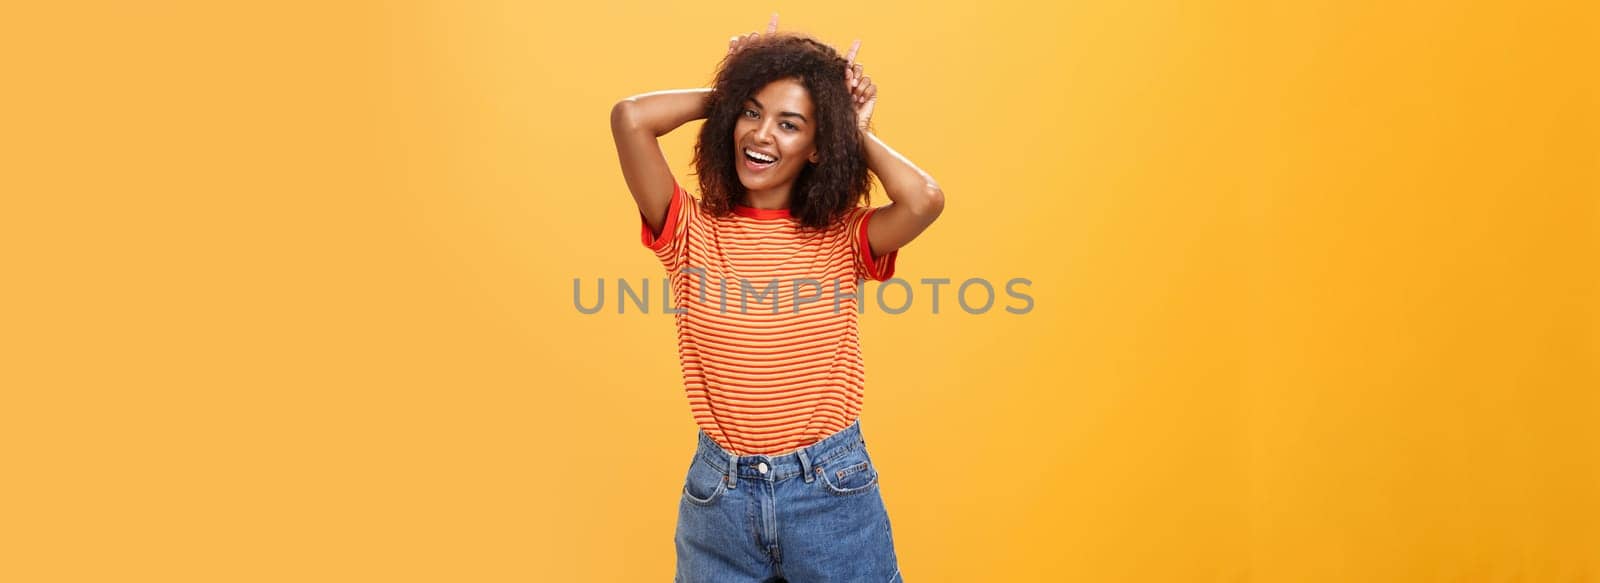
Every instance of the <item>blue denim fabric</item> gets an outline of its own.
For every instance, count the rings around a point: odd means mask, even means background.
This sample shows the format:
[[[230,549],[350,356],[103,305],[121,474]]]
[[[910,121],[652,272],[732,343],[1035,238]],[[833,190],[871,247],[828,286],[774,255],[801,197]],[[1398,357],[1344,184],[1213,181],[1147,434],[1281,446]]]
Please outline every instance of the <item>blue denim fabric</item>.
[[[866,450],[858,419],[846,428],[811,445],[785,454],[737,456],[727,452],[701,430],[696,451],[687,471],[675,535],[677,583],[769,582],[818,583],[842,582],[903,583],[897,563],[887,511],[880,493],[879,475]]]

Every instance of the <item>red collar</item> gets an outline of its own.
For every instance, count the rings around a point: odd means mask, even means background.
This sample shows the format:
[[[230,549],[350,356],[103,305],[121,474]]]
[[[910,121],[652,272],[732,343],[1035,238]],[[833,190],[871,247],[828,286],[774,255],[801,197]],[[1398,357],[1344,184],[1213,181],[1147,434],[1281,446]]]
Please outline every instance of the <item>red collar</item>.
[[[791,218],[790,208],[774,209],[763,209],[747,206],[740,204],[734,204],[733,209],[734,214],[741,216],[759,219]]]

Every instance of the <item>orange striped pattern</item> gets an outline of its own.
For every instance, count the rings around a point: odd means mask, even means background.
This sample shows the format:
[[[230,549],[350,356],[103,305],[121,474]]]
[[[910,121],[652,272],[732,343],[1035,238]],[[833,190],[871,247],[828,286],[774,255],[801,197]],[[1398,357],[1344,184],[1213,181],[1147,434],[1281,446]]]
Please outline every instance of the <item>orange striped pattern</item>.
[[[859,279],[885,280],[892,276],[898,251],[873,259],[865,235],[867,222],[876,209],[860,206],[825,231],[803,231],[787,209],[771,210],[739,206],[727,217],[712,217],[676,182],[666,222],[658,236],[642,221],[642,242],[657,254],[671,282],[685,390],[697,425],[720,446],[739,455],[788,453],[845,428],[859,416],[864,398],[865,371],[858,337]]]

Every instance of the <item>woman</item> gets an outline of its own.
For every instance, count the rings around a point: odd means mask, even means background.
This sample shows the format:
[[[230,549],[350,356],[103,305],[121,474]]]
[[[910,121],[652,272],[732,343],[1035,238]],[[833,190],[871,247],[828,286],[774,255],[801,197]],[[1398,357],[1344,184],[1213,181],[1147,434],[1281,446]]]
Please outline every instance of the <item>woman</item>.
[[[856,328],[861,282],[892,277],[897,251],[925,230],[942,213],[943,193],[931,177],[887,146],[868,129],[878,90],[854,58],[859,40],[846,56],[806,35],[777,32],[776,14],[765,32],[734,37],[711,88],[646,93],[622,100],[611,111],[611,124],[624,177],[641,214],[641,239],[669,271],[686,393],[698,428],[697,447],[686,475],[676,530],[677,581],[901,581],[878,475],[867,453],[859,422],[865,376]],[[656,139],[694,119],[704,119],[693,158],[702,195],[697,201],[675,180]],[[881,207],[862,206],[870,190],[869,170],[879,178],[891,202]]]

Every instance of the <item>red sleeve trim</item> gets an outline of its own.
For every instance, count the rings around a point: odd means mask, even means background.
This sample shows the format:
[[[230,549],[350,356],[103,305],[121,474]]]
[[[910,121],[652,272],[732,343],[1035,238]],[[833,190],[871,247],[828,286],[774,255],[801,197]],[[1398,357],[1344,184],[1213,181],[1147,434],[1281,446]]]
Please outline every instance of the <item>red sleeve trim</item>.
[[[864,265],[867,278],[876,281],[885,281],[893,276],[895,269],[895,262],[899,248],[875,260],[872,253],[867,232],[869,220],[878,209],[870,208],[865,213],[859,224],[858,230],[859,251]]]
[[[665,248],[668,243],[672,241],[679,228],[678,224],[683,202],[686,194],[674,179],[674,189],[662,228],[660,236],[654,236],[651,228],[641,210],[639,214],[641,223],[641,242],[647,247],[655,251],[659,251]]]

